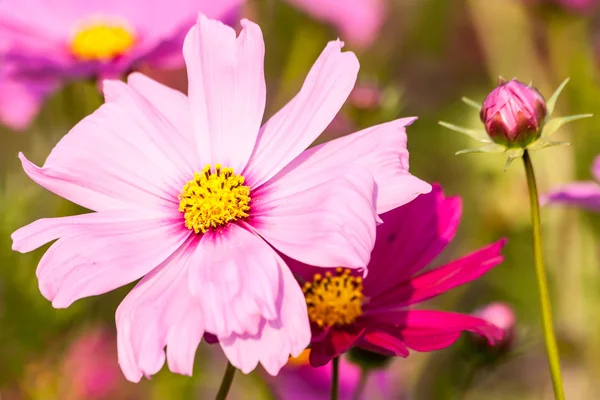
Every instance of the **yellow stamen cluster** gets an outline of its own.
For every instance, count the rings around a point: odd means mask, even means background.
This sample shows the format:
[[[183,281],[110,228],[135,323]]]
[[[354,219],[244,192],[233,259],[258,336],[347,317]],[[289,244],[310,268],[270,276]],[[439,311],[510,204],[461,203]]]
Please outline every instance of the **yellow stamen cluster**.
[[[109,61],[128,52],[135,43],[135,37],[132,31],[122,24],[114,24],[100,22],[87,25],[77,30],[71,41],[70,46],[72,54],[77,58],[84,61]]]
[[[233,168],[223,168],[216,163],[214,172],[209,164],[200,172],[194,173],[194,178],[186,183],[179,196],[179,211],[184,212],[185,226],[196,233],[204,233],[209,229],[223,226],[232,221],[248,217],[250,208],[250,186],[244,186],[244,176],[234,174]]]
[[[290,357],[288,360],[287,366],[293,366],[297,367],[309,365],[310,349],[305,349],[299,356],[295,357]]]
[[[326,272],[324,276],[320,274],[315,274],[312,282],[306,282],[303,287],[303,290],[308,308],[308,313],[309,319],[320,327],[326,326],[343,325],[347,325],[353,323],[357,317],[362,314],[362,304],[364,297],[362,292],[363,286],[361,277],[352,276],[350,269],[337,268],[335,276],[330,272]]]

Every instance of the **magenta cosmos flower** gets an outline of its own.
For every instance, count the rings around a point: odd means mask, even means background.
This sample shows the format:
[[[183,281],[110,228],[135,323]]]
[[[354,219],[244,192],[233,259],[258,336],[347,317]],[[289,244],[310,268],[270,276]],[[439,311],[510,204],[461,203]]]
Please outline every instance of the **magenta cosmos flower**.
[[[42,187],[95,212],[70,217],[39,220],[13,233],[13,249],[25,253],[58,238],[40,260],[37,272],[41,292],[57,308],[66,307],[79,298],[103,293],[142,278],[117,309],[119,363],[128,379],[135,381],[159,371],[166,359],[172,371],[191,375],[195,351],[205,332],[215,335],[229,360],[244,372],[252,371],[260,361],[270,374],[276,374],[291,354],[296,356],[309,344],[310,332],[304,294],[277,251],[311,265],[365,267],[374,242],[376,214],[408,202],[431,187],[408,173],[405,127],[413,118],[403,119],[374,127],[305,151],[337,114],[356,81],[359,65],[353,53],[341,52],[342,42],[330,42],[316,61],[298,95],[260,127],[265,106],[264,43],[260,27],[244,19],[240,35],[222,23],[201,16],[187,36],[183,48],[188,74],[188,97],[135,72],[127,82],[104,81],[106,103],[74,127],[55,147],[41,169],[20,155],[25,172]]]
[[[329,400],[332,378],[332,369],[330,365],[314,367],[309,364],[309,358],[310,350],[308,349],[297,358],[292,358],[277,377],[269,381],[270,385],[276,398],[282,400]],[[392,387],[392,372],[388,369],[381,369],[370,371],[362,393],[357,396],[361,378],[361,368],[342,357],[339,364],[339,400],[368,400],[393,398]],[[393,383],[398,382],[398,377],[394,377]]]
[[[243,0],[120,0],[1,0],[0,5],[0,121],[15,129],[24,129],[36,115],[44,99],[68,81],[85,78],[96,78],[100,79],[118,77],[142,63],[157,67],[172,67],[183,65],[181,49],[185,35],[194,22],[199,11],[213,18],[233,20]]]
[[[309,14],[314,18],[333,25],[340,32],[340,36],[354,46],[365,47],[371,45],[377,38],[381,26],[384,22],[387,5],[387,0],[286,0],[290,3]]]
[[[564,204],[571,205],[594,211],[600,211],[600,156],[596,156],[591,171],[595,181],[590,180],[588,181],[573,182],[557,188],[549,192],[541,201],[545,204]]]
[[[447,347],[458,339],[462,331],[470,331],[486,336],[491,343],[502,337],[502,330],[480,318],[456,313],[425,310],[410,310],[409,306],[424,301],[477,278],[501,262],[503,258],[500,252],[506,241],[501,240],[460,259],[433,270],[415,275],[425,269],[453,238],[459,223],[461,214],[461,200],[455,197],[446,198],[440,187],[434,187],[432,193],[420,196],[414,201],[381,216],[383,223],[377,227],[377,240],[367,267],[368,275],[365,280],[348,268],[323,269],[291,262],[291,268],[301,276],[313,333],[310,360],[312,365],[320,366],[354,346],[380,354],[407,357],[410,349],[418,351],[431,351]]]

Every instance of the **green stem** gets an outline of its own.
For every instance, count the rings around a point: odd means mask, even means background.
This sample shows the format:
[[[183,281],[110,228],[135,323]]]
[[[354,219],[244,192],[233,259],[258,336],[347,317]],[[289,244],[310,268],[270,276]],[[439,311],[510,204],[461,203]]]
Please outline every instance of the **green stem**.
[[[339,384],[339,357],[335,357],[332,361],[332,377],[331,386],[330,399],[333,400],[338,400]]]
[[[543,261],[542,240],[541,226],[538,194],[535,176],[533,166],[528,151],[524,151],[523,158],[527,179],[529,192],[531,212],[531,218],[533,229],[534,260],[539,292],[539,296],[543,330],[555,399],[560,400],[564,400],[565,398],[561,375],[559,354],[553,327],[551,305],[546,273]]]
[[[227,367],[220,386],[219,390],[215,399],[218,400],[224,400],[226,399],[232,384],[234,377],[236,369],[229,361]]]

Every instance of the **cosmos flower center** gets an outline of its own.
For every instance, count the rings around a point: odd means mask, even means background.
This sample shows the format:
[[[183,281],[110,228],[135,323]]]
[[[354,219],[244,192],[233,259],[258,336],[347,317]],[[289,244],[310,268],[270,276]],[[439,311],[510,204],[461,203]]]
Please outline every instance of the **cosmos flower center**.
[[[72,54],[77,58],[84,61],[109,61],[128,52],[135,43],[135,36],[132,30],[128,28],[125,24],[119,23],[97,22],[85,25],[77,30],[72,39],[70,45]]]
[[[244,185],[244,177],[234,173],[233,168],[223,168],[220,164],[216,164],[214,170],[210,165],[206,165],[202,172],[195,172],[193,179],[187,182],[179,195],[179,211],[184,212],[185,226],[196,233],[204,233],[209,229],[223,226],[231,222],[248,217],[250,208],[250,187]]]
[[[351,271],[348,269],[336,268],[335,275],[328,271],[324,276],[320,274],[315,274],[313,281],[304,283],[303,289],[308,309],[308,313],[309,319],[320,327],[339,325],[347,325],[353,323],[357,317],[362,314],[363,289],[362,278],[351,275]]]

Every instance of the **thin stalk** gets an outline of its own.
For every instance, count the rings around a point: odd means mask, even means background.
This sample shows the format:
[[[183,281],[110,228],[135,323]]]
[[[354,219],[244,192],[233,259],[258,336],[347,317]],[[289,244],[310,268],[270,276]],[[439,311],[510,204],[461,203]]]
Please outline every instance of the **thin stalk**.
[[[224,400],[226,399],[232,384],[234,377],[236,369],[229,361],[218,392],[215,398],[217,400]]]
[[[338,400],[339,384],[339,357],[335,357],[332,361],[332,379],[331,384],[330,399],[333,400]]]
[[[546,273],[543,260],[542,239],[540,215],[538,195],[536,180],[532,163],[528,152],[526,149],[523,155],[524,165],[527,179],[530,201],[531,218],[533,231],[534,261],[539,293],[540,308],[542,320],[544,337],[555,399],[560,400],[564,400],[565,398],[561,375],[559,354],[553,327],[551,304]]]

